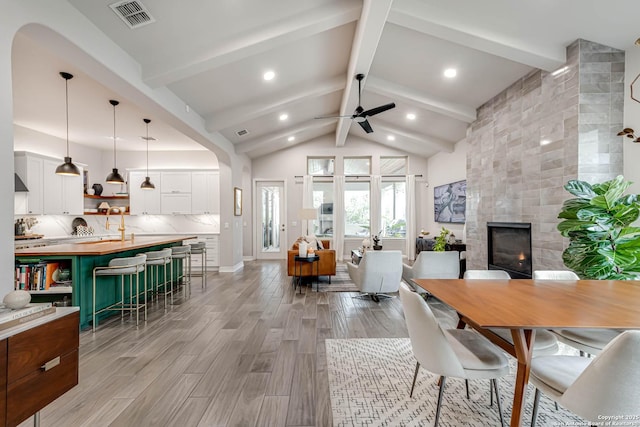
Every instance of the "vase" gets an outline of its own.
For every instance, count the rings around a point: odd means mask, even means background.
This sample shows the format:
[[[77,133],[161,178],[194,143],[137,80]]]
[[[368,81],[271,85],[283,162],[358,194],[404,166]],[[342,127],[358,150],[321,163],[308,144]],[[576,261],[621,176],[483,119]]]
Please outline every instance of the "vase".
[[[96,183],[91,187],[94,189],[96,197],[101,195],[103,191],[103,187],[101,184],[97,183]]]
[[[299,257],[303,257],[306,258],[307,256],[307,250],[308,246],[306,242],[305,241],[301,241],[299,244]]]

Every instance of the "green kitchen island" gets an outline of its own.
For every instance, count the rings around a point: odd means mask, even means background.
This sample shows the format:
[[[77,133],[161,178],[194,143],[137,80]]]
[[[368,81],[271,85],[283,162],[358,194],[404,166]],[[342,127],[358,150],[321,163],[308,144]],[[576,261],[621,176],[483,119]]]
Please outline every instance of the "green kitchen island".
[[[41,270],[45,271],[47,264],[58,264],[61,270],[69,270],[70,276],[66,287],[51,287],[46,290],[30,290],[32,301],[38,302],[59,300],[66,295],[72,306],[78,306],[80,310],[80,329],[91,327],[92,309],[92,276],[94,267],[101,266],[107,266],[111,259],[119,257],[129,257],[141,253],[158,250],[173,246],[182,245],[185,240],[196,239],[191,235],[179,235],[177,236],[138,236],[124,241],[118,240],[100,240],[21,249],[15,250],[17,282],[19,282],[20,266],[46,266]],[[120,300],[120,279],[112,277],[98,278],[96,301],[96,309],[108,306]],[[101,319],[111,314],[106,312],[99,315]],[[139,280],[143,280],[143,274]]]

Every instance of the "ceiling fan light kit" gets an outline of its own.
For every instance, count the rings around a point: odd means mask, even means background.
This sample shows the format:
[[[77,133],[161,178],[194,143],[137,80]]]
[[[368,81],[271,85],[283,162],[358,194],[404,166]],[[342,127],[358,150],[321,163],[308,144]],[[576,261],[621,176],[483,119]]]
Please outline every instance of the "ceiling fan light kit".
[[[359,124],[366,133],[371,133],[374,131],[368,121],[369,117],[376,115],[388,110],[395,108],[395,103],[390,103],[386,104],[366,110],[365,111],[361,104],[361,94],[362,90],[361,83],[365,76],[364,74],[357,74],[355,77],[358,82],[358,105],[352,115],[348,116],[327,116],[315,117],[316,119],[335,118],[349,118]]]

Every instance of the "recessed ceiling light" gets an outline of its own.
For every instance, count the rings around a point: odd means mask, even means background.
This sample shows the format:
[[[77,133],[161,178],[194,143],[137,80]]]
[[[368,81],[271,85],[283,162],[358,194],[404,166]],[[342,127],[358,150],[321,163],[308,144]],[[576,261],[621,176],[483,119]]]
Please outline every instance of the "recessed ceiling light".
[[[407,119],[411,120],[415,120],[416,116],[414,113],[408,113],[406,116]]]
[[[454,78],[457,74],[457,70],[453,68],[449,68],[444,71],[444,76],[448,78]]]
[[[271,70],[270,70],[266,72],[265,72],[263,76],[264,80],[268,81],[272,80],[275,76],[275,72]]]
[[[393,135],[388,135],[387,138],[388,141],[393,141],[395,140],[395,136]]]
[[[287,140],[290,142],[294,141],[295,139],[295,137],[293,136],[289,136]]]
[[[287,119],[288,118],[288,114],[284,113],[279,116],[279,120],[283,121]]]

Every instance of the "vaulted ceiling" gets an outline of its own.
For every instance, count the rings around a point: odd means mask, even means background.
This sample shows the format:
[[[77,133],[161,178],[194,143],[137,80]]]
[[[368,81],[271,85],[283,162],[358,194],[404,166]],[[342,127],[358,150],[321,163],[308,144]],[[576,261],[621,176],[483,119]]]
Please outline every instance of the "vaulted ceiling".
[[[306,0],[239,0],[199,1],[143,0],[138,4],[145,8],[152,21],[131,29],[110,7],[114,0],[68,0],[82,14],[139,63],[144,81],[152,88],[166,88],[183,100],[186,108],[202,117],[209,132],[218,132],[234,144],[235,151],[254,158],[328,134],[334,138],[337,147],[347,144],[351,135],[427,157],[442,151],[451,152],[454,144],[465,136],[467,126],[476,119],[476,108],[536,67],[551,72],[565,63],[565,47],[579,37],[620,49],[632,48],[637,37],[634,20],[640,10],[636,0],[603,1],[599,0],[486,0]],[[16,124],[60,136],[64,134],[63,119],[50,113],[60,101],[60,82],[55,70],[73,65],[54,55],[39,51],[37,44],[25,38],[17,38],[14,56],[14,91]],[[86,76],[73,84],[82,87],[82,100],[75,99],[75,141],[97,146],[108,144],[104,136],[111,135],[109,89]],[[156,149],[199,149],[195,143],[162,123],[154,123],[153,134],[159,141]],[[358,105],[358,83],[354,76],[364,74],[361,103],[364,110],[393,102],[397,107],[367,118],[374,132],[368,133],[350,117]],[[121,132],[139,140],[142,113],[134,106],[122,107]],[[446,78],[443,73],[451,67],[458,72],[454,78]],[[262,76],[272,70],[276,76],[267,82]],[[323,116],[348,116],[344,118],[315,118]],[[135,143],[123,149],[138,149]]]

